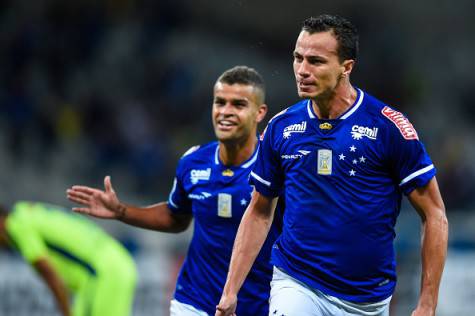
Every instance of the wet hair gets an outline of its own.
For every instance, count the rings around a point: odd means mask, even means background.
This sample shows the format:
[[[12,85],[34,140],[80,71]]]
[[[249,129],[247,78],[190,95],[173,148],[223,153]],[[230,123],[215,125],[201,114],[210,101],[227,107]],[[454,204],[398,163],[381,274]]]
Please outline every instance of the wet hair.
[[[310,17],[303,21],[302,26],[302,31],[305,31],[311,34],[330,31],[332,32],[338,42],[338,55],[340,62],[350,59],[356,60],[358,53],[359,45],[358,32],[355,26],[351,22],[344,18],[336,15],[323,14],[316,17]]]
[[[263,79],[261,75],[253,68],[245,66],[236,66],[227,70],[221,74],[217,81],[223,83],[231,85],[236,84],[249,85],[255,87],[258,91],[260,104],[265,102],[265,84]]]

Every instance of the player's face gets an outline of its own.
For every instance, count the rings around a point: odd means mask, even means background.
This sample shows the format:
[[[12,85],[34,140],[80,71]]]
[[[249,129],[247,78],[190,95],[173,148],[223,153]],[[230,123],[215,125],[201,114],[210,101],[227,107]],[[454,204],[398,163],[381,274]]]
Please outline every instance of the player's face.
[[[214,87],[214,96],[212,114],[213,124],[216,136],[219,141],[226,142],[241,142],[245,141],[250,137],[256,137],[257,124],[264,118],[267,108],[265,104],[260,104],[260,99],[257,89],[250,85],[235,84],[231,85],[221,82],[217,82]]]
[[[301,98],[308,98],[313,99],[325,96],[331,96],[336,88],[346,69],[344,63],[340,63],[338,56],[338,43],[331,31],[315,33],[311,34],[303,30],[299,35],[293,55],[293,67],[297,85],[298,93]]]

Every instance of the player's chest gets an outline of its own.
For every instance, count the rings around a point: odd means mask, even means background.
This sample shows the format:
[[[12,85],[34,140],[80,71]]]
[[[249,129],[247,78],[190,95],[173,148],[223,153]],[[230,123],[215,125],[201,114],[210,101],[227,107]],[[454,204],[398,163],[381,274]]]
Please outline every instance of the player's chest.
[[[380,128],[374,124],[362,124],[355,123],[351,124],[342,124],[334,130],[323,130],[318,126],[314,126],[305,132],[307,133],[297,134],[290,139],[283,139],[280,144],[279,151],[281,166],[287,174],[295,174],[308,173],[325,176],[338,175],[354,176],[358,175],[368,175],[374,172],[379,172],[384,168],[383,157],[383,147]]]
[[[185,187],[186,194],[191,203],[194,217],[198,220],[203,220],[210,222],[226,220],[239,222],[250,201],[253,188],[248,183],[250,169],[238,170],[234,170],[223,168],[210,168],[208,176],[196,181],[190,178]]]

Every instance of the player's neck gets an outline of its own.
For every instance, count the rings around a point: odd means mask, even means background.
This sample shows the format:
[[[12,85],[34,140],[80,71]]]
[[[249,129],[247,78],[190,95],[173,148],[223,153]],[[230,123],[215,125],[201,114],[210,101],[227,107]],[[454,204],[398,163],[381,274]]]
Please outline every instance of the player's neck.
[[[312,106],[318,118],[323,119],[336,119],[353,105],[356,99],[357,95],[357,91],[351,85],[348,80],[338,85],[334,91],[329,95],[325,95],[312,99]]]
[[[240,142],[219,142],[219,158],[222,163],[227,166],[238,166],[250,158],[253,154],[255,150],[257,143],[257,136],[252,136],[254,137],[249,137],[245,140]]]

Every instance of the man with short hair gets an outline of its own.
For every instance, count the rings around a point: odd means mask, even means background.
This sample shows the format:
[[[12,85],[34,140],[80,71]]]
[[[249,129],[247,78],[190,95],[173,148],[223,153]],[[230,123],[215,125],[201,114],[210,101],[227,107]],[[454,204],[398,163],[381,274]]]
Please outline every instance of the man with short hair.
[[[214,96],[212,110],[212,117],[215,134],[218,140],[201,146],[196,146],[187,151],[178,163],[175,180],[168,201],[145,207],[140,207],[125,205],[118,199],[111,185],[110,178],[105,177],[105,191],[81,186],[74,186],[67,191],[69,200],[86,206],[73,209],[79,212],[103,218],[114,218],[132,225],[159,231],[178,233],[186,229],[194,217],[194,232],[184,264],[178,278],[174,298],[171,303],[170,312],[172,316],[213,315],[224,285],[235,236],[242,216],[251,198],[252,188],[248,182],[250,171],[257,158],[257,149],[259,145],[257,137],[257,124],[262,121],[267,111],[265,103],[265,89],[263,79],[253,68],[238,66],[224,72],[218,79],[214,87]],[[237,310],[239,316],[268,315],[268,302],[272,272],[270,261],[271,246],[279,234],[276,226],[272,226],[268,237],[238,297],[242,303]]]
[[[299,95],[303,100],[281,112],[271,120],[265,132],[256,164],[251,174],[251,181],[255,186],[255,192],[238,230],[227,280],[216,315],[234,315],[237,302],[236,295],[265,237],[272,218],[274,201],[284,187],[286,204],[283,231],[273,247],[272,258],[274,269],[270,301],[270,315],[300,316],[313,315],[388,315],[389,303],[396,284],[395,260],[393,242],[395,235],[394,228],[400,209],[402,194],[406,195],[422,219],[422,276],[420,297],[412,316],[435,315],[439,287],[447,249],[448,226],[445,210],[435,176],[435,169],[413,126],[404,115],[351,84],[349,78],[356,60],[358,48],[358,38],[356,30],[350,22],[338,16],[323,15],[305,20],[295,46],[293,67]]]
[[[62,207],[38,202],[19,201],[13,205],[10,212],[0,206],[0,245],[7,245],[19,252],[28,263],[32,265],[49,287],[57,303],[59,309],[64,316],[127,316],[131,313],[136,282],[136,269],[133,259],[123,246],[92,222],[76,214],[72,214]],[[70,304],[70,295],[74,301]]]

